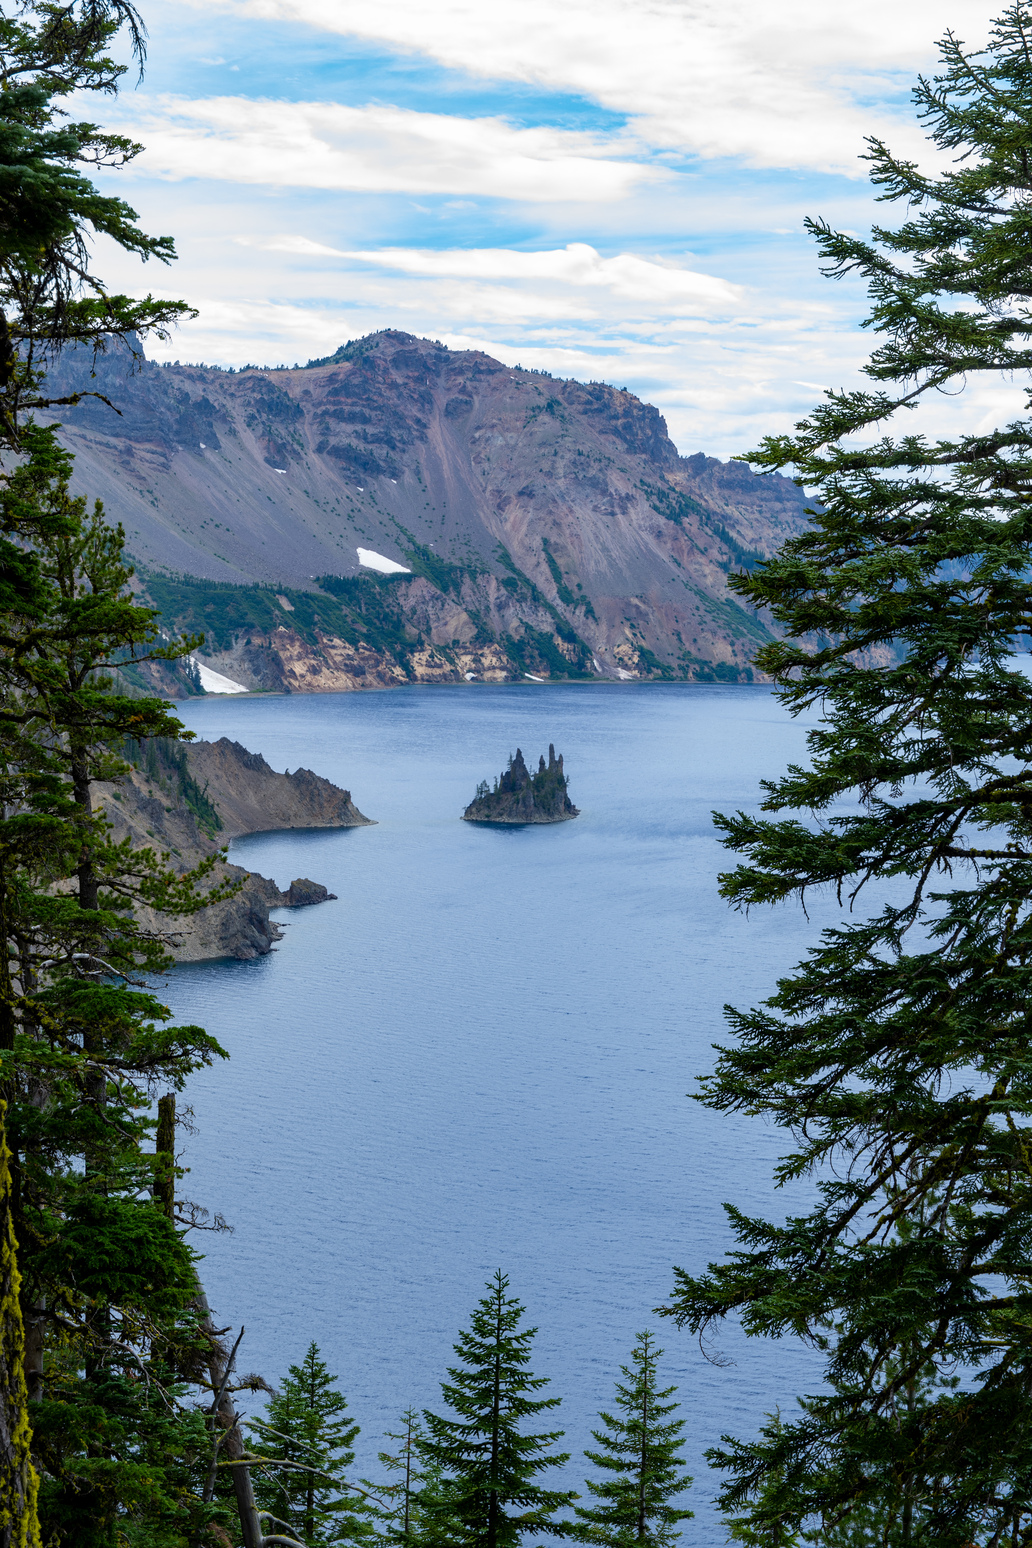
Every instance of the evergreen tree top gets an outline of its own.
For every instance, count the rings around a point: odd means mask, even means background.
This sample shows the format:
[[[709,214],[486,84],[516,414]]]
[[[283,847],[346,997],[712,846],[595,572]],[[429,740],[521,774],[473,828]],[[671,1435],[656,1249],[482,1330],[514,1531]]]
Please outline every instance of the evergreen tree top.
[[[560,1399],[532,1397],[548,1380],[528,1373],[529,1345],[537,1329],[519,1330],[525,1308],[507,1293],[510,1281],[499,1269],[454,1348],[464,1365],[449,1368],[450,1381],[442,1384],[442,1394],[457,1419],[424,1411],[427,1436],[419,1441],[419,1450],[438,1480],[424,1508],[432,1540],[473,1548],[513,1548],[527,1532],[542,1532],[554,1536],[569,1536],[576,1530],[568,1522],[554,1519],[557,1512],[570,1506],[577,1497],[573,1492],[544,1488],[537,1480],[542,1472],[569,1461],[569,1455],[548,1450],[562,1437],[562,1430],[524,1434],[521,1421],[558,1406]]]
[[[680,1535],[679,1524],[694,1514],[669,1503],[693,1484],[679,1455],[685,1420],[669,1418],[680,1405],[668,1401],[677,1389],[673,1386],[662,1388],[657,1385],[657,1365],[663,1351],[655,1348],[651,1331],[639,1333],[631,1357],[631,1365],[620,1367],[624,1380],[616,1382],[616,1413],[600,1412],[603,1428],[591,1431],[599,1449],[587,1449],[584,1456],[604,1473],[602,1481],[586,1480],[593,1504],[575,1509],[591,1540],[617,1548],[631,1548],[632,1543],[649,1548],[668,1548]]]

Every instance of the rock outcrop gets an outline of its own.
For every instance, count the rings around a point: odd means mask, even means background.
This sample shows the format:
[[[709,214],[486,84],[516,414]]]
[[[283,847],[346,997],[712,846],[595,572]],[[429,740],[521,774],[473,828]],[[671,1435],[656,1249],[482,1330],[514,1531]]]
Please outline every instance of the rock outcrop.
[[[210,790],[222,821],[221,835],[226,840],[252,833],[299,828],[350,827],[368,825],[370,821],[353,805],[350,792],[303,768],[283,775],[273,771],[261,754],[252,753],[238,743],[224,737],[213,743],[198,741],[187,746],[189,770],[198,783]]]
[[[306,769],[277,775],[260,756],[225,738],[216,743],[150,744],[147,758],[117,785],[98,785],[99,804],[111,823],[113,840],[129,838],[134,848],[149,848],[168,855],[170,868],[180,876],[223,850],[228,840],[254,832],[296,828],[335,828],[371,825],[344,790]],[[228,881],[239,887],[232,895],[187,916],[169,916],[138,908],[139,923],[167,938],[176,961],[191,962],[226,957],[248,960],[268,953],[283,932],[270,917],[270,908],[307,906],[336,898],[323,885],[297,877],[284,892],[270,879],[220,858],[199,887],[202,894]]]
[[[562,756],[556,757],[554,747],[550,743],[547,766],[542,755],[536,774],[530,774],[519,747],[506,769],[490,791],[484,781],[479,787],[475,797],[463,814],[463,820],[480,823],[514,825],[554,823],[571,819],[579,815],[579,809],[574,806],[569,797]]]
[[[754,475],[745,464],[677,453],[658,409],[617,388],[507,366],[478,350],[455,351],[394,329],[353,342],[307,368],[225,370],[144,362],[133,375],[126,350],[65,352],[51,373],[53,391],[102,393],[120,412],[93,395],[60,410],[63,443],[74,452],[76,489],[103,500],[110,519],[122,522],[131,554],[151,572],[231,584],[221,602],[243,601],[255,582],[268,589],[268,618],[242,618],[227,630],[225,607],[213,602],[205,662],[250,687],[312,691],[396,682],[584,674],[621,679],[741,680],[770,626],[726,592],[727,574],[770,554],[806,525],[806,495],[788,478]],[[296,592],[319,596],[324,581],[351,588],[359,626],[348,632],[302,620]],[[389,585],[398,629],[384,631],[374,575],[359,568],[359,547],[406,567]]]

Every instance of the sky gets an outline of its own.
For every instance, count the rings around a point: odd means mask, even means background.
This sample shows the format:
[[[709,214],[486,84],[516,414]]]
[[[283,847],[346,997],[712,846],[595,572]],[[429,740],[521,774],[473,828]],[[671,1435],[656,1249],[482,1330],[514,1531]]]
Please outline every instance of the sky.
[[[862,157],[869,134],[929,166],[936,164],[910,101],[915,77],[936,71],[936,42],[948,28],[972,47],[982,46],[1004,0],[871,0],[848,6],[812,0],[142,0],[150,47],[143,82],[130,72],[117,99],[95,98],[76,110],[147,147],[129,167],[97,179],[131,203],[148,232],[175,237],[179,259],[171,269],[140,263],[99,242],[96,269],[112,287],[187,299],[200,315],[148,350],[153,357],[224,365],[302,363],[376,329],[393,327],[555,374],[625,386],[662,410],[680,451],[731,457],[792,426],[829,388],[856,385],[872,339],[858,327],[868,309],[862,286],[822,278],[805,216],[859,233],[894,214],[874,199]],[[968,429],[996,421],[1021,400],[1016,387],[978,387]]]

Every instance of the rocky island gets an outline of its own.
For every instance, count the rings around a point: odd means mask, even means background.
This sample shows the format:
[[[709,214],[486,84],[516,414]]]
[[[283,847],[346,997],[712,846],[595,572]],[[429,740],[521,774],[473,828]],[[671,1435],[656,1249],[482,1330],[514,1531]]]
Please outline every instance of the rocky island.
[[[480,823],[514,825],[552,823],[568,820],[579,815],[579,810],[570,802],[562,756],[556,757],[554,746],[549,744],[547,766],[542,755],[536,774],[530,774],[519,747],[492,790],[484,780],[478,787],[476,795],[463,814],[463,820]]]

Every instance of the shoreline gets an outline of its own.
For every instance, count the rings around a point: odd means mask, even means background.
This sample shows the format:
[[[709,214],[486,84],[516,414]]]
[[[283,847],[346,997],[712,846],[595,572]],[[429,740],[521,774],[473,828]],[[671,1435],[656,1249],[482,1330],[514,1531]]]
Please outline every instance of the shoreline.
[[[467,690],[552,689],[564,687],[623,690],[638,688],[746,689],[753,688],[773,689],[774,684],[768,680],[721,682],[708,682],[691,679],[644,679],[624,680],[548,679],[528,682],[520,680],[504,683],[467,682],[459,681],[449,683],[415,682],[380,684],[359,688],[321,689],[300,693],[278,689],[261,689],[230,693],[208,693],[175,697],[165,694],[156,694],[172,705],[210,701],[233,702],[275,698],[304,700],[321,697],[338,697],[414,690],[434,692],[456,689]]]

